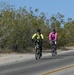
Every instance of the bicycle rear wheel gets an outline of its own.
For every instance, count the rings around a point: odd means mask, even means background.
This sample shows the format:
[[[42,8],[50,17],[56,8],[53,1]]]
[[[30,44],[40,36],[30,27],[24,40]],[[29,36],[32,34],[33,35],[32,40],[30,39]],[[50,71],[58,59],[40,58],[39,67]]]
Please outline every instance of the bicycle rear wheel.
[[[41,58],[40,53],[37,48],[35,51],[35,59],[37,60]]]
[[[52,51],[52,57],[55,56],[55,50],[53,46]]]

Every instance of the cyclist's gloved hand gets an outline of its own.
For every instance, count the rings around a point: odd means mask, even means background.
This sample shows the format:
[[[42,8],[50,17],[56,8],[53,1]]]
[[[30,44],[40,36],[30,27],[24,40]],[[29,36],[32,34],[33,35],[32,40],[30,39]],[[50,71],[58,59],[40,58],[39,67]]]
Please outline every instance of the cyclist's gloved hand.
[[[34,39],[32,39],[32,42],[34,42]]]
[[[42,41],[43,43],[43,38]]]
[[[56,40],[55,43],[56,45]]]
[[[50,44],[52,44],[52,41],[50,39]]]

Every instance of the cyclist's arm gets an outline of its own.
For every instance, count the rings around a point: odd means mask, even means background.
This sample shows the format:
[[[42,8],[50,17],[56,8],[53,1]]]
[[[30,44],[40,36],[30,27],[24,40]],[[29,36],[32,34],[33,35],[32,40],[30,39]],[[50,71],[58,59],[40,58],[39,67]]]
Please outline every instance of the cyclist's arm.
[[[34,39],[36,35],[36,32],[32,37],[32,39]]]
[[[44,38],[43,34],[42,33],[41,35],[42,41]]]
[[[54,40],[56,45],[57,41],[56,43],[57,39],[57,37],[58,35],[56,31],[55,35],[55,39]]]
[[[54,39],[56,42],[57,38],[58,35],[56,31],[55,35],[55,39]]]
[[[49,39],[51,42],[51,37],[52,33],[51,31],[49,34]]]

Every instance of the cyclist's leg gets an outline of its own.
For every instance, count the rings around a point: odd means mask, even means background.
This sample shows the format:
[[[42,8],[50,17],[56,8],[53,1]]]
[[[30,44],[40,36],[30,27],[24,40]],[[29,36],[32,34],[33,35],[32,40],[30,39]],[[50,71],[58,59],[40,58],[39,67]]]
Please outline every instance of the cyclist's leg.
[[[40,42],[40,54],[42,57],[42,42]]]
[[[51,42],[51,50],[53,51],[54,46],[54,42],[52,40]]]
[[[35,42],[35,50],[36,48],[36,40]]]
[[[42,56],[42,47],[40,47],[40,56]]]
[[[52,50],[52,41],[49,41],[50,45],[50,49]]]
[[[55,44],[55,53],[57,56],[57,46]]]

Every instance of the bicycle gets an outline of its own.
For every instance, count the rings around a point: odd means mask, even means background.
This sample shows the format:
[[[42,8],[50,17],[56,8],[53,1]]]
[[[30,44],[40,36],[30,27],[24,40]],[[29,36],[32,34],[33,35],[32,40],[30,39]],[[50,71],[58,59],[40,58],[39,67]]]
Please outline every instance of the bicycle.
[[[51,49],[52,53],[52,57],[56,55],[57,55],[56,47],[55,43],[56,42],[52,40]]]
[[[35,42],[36,46],[35,47],[35,56],[36,60],[40,59],[41,57],[40,45],[39,41],[37,39]]]

